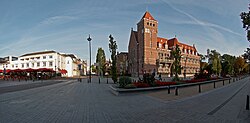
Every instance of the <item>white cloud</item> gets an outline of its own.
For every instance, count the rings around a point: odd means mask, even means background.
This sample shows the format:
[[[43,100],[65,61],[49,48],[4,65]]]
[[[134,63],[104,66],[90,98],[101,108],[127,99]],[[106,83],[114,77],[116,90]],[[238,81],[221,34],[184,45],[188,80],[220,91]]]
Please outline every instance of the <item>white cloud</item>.
[[[41,22],[41,25],[58,24],[59,22],[59,24],[63,23],[77,19],[77,17],[69,16],[56,16],[48,18]]]

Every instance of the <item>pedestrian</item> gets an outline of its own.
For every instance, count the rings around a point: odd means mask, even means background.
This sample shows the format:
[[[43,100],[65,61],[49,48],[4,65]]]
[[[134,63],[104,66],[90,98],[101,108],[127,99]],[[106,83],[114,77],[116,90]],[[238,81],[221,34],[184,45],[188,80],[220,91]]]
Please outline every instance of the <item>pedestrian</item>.
[[[162,81],[161,74],[160,72],[159,75],[159,80]]]

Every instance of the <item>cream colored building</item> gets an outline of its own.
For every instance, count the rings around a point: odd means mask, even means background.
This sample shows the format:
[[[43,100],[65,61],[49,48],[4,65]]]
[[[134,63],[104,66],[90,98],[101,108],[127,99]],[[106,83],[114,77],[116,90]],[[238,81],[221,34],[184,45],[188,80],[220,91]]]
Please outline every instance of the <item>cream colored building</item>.
[[[60,73],[61,70],[66,70],[67,72],[66,74],[62,74],[63,77],[72,77],[82,75],[86,75],[86,61],[84,61],[80,59],[76,56],[72,54],[67,54],[61,53],[54,51],[41,51],[43,52],[38,52],[28,53],[20,56],[18,59],[12,60],[12,58],[10,55],[8,59],[4,61],[4,59],[0,64],[0,69],[8,69],[12,70],[17,69],[26,69],[30,68],[34,69],[45,68],[52,69],[58,73]],[[82,69],[80,70],[79,71],[79,67],[80,65]]]

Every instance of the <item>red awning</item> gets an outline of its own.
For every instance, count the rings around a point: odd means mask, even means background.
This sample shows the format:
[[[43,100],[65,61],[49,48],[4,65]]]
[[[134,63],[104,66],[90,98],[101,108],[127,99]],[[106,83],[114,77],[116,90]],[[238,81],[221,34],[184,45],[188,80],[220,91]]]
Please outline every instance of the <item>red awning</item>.
[[[61,69],[60,72],[62,74],[66,74],[67,72],[67,70],[63,69]]]
[[[19,72],[23,72],[23,70],[19,69],[14,69],[16,70],[11,70],[11,72],[17,72],[15,73]]]
[[[0,73],[3,73],[3,70],[0,69]]]
[[[26,72],[36,72],[38,70],[36,69],[29,68],[24,70]]]
[[[42,72],[54,72],[54,70],[52,69],[44,68],[41,68],[37,69],[37,71]]]

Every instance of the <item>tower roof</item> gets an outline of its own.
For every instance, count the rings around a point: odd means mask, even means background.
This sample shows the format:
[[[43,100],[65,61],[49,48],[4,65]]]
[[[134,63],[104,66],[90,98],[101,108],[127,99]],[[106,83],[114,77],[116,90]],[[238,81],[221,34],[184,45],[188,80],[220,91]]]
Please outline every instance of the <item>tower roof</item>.
[[[142,18],[142,19],[145,18],[149,19],[150,20],[155,20],[156,21],[151,14],[147,11],[146,11]]]

